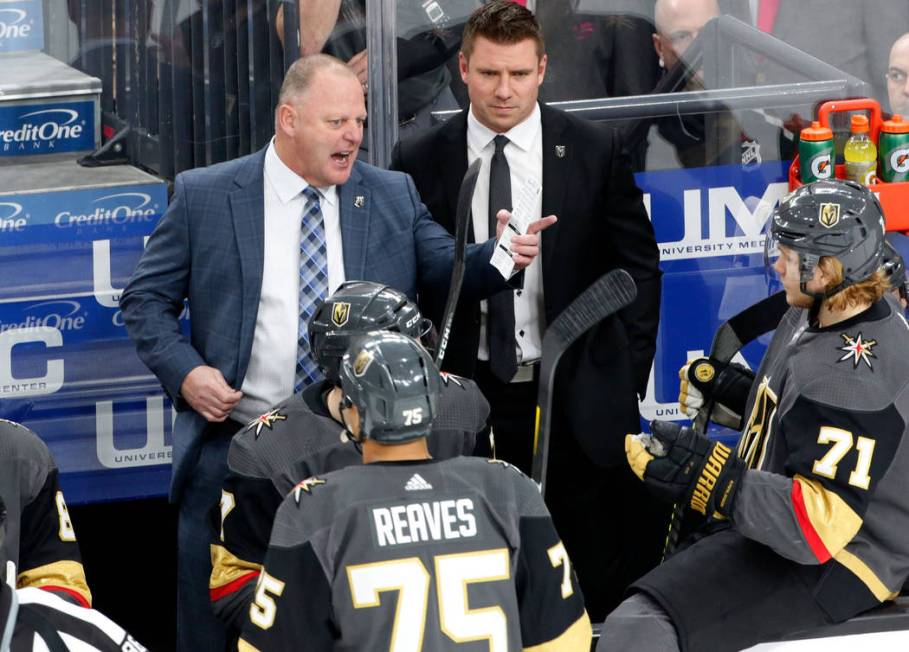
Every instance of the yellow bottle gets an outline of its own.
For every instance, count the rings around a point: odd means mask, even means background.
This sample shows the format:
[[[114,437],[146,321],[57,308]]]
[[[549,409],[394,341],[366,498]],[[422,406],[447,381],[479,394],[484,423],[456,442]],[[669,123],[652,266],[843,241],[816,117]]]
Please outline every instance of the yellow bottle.
[[[867,185],[871,185],[875,179],[876,173],[877,149],[875,143],[869,138],[869,125],[868,118],[863,115],[853,115],[851,119],[851,134],[845,145],[844,152],[846,167],[846,178]]]

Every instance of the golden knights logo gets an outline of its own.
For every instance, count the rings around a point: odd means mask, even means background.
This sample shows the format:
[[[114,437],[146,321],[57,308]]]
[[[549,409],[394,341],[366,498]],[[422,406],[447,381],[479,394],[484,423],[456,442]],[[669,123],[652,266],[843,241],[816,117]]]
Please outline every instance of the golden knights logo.
[[[819,221],[821,225],[827,228],[831,228],[839,222],[840,218],[840,205],[836,203],[821,203],[819,210]]]
[[[871,359],[878,357],[872,352],[872,348],[877,344],[876,340],[864,340],[861,331],[854,338],[845,333],[841,333],[841,337],[846,345],[842,347],[838,347],[838,350],[846,353],[836,361],[839,362],[850,360],[853,362],[853,369],[857,368],[860,362],[865,362],[869,369],[873,369]]]
[[[261,433],[263,427],[272,430],[276,421],[282,421],[287,419],[286,415],[282,414],[277,408],[271,411],[259,416],[248,424],[246,430],[248,431],[255,428],[255,438],[258,439]]]
[[[311,494],[313,487],[326,484],[326,481],[315,476],[312,476],[298,483],[292,491],[293,493],[295,502],[299,505],[302,493]]]
[[[343,327],[348,322],[351,306],[351,304],[346,302],[334,302],[332,310],[331,319],[333,324],[338,327]]]
[[[745,461],[749,468],[760,469],[763,462],[764,455],[771,432],[772,423],[778,404],[778,397],[770,387],[770,378],[765,376],[759,386],[755,398],[751,414],[738,445],[737,452],[738,457]]]
[[[353,372],[356,377],[362,377],[368,368],[373,359],[372,354],[363,348],[357,355],[354,361]]]

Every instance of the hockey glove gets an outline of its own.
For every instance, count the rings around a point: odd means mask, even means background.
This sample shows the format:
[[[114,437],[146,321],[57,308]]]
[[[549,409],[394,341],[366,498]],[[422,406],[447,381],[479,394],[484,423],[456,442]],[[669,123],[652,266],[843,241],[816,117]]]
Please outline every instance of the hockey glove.
[[[719,442],[712,441],[698,434],[692,429],[673,422],[653,421],[651,425],[652,435],[626,435],[625,444],[626,455],[632,469],[654,495],[668,502],[680,502],[703,515],[727,517],[731,515],[735,497],[745,465],[730,448]]]
[[[712,358],[701,357],[688,362],[679,370],[680,384],[679,403],[682,412],[693,420],[701,409],[706,409],[704,404],[712,400],[714,404],[710,417],[716,423],[738,430],[742,427],[742,417],[754,376],[752,371],[741,365],[733,363],[726,364]]]

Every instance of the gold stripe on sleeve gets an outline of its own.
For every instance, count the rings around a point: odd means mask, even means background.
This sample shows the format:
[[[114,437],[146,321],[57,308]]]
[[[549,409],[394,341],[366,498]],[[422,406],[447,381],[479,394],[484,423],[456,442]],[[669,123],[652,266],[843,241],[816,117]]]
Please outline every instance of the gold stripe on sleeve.
[[[844,566],[857,576],[881,602],[893,599],[898,595],[898,590],[894,592],[888,589],[872,570],[859,558],[845,549],[841,549],[834,557],[835,560]]]
[[[858,532],[862,524],[862,518],[837,494],[824,488],[819,482],[797,474],[793,481],[801,483],[802,497],[809,520],[831,556],[835,557]]]
[[[79,594],[90,607],[92,601],[92,597],[86,581],[83,565],[79,562],[72,560],[61,560],[41,566],[21,571],[17,577],[17,588],[38,587],[59,587]]]
[[[234,555],[223,546],[210,544],[212,568],[209,586],[210,589],[215,589],[228,584],[249,573],[261,571],[261,565],[246,561]]]
[[[589,652],[592,639],[592,628],[586,610],[580,618],[555,639],[530,647],[523,648],[523,652]]]

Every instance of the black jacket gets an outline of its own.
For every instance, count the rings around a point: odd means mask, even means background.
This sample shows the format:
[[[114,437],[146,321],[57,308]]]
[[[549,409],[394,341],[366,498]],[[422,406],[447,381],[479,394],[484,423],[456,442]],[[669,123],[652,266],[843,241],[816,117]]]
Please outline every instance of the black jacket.
[[[639,430],[637,398],[644,395],[655,350],[661,290],[658,247],[638,189],[615,131],[542,105],[541,110],[543,137],[543,182],[542,215],[556,214],[559,222],[542,233],[543,294],[545,322],[550,323],[577,296],[604,273],[616,268],[626,268],[638,285],[638,299],[618,317],[607,318],[564,355],[556,378],[555,407],[567,417],[569,425],[589,457],[601,465],[624,465],[623,434]],[[452,233],[459,183],[467,167],[466,112],[441,125],[396,145],[391,166],[412,175],[422,199],[436,220]],[[461,302],[455,318],[444,366],[453,372],[472,377],[478,355],[480,304]],[[420,305],[427,316],[439,324],[446,297],[423,293]]]

